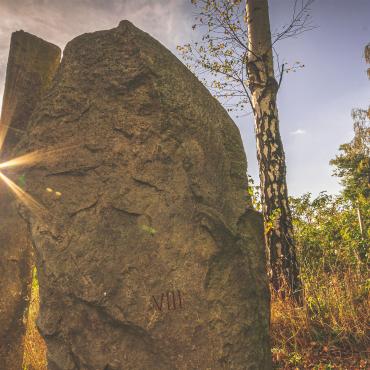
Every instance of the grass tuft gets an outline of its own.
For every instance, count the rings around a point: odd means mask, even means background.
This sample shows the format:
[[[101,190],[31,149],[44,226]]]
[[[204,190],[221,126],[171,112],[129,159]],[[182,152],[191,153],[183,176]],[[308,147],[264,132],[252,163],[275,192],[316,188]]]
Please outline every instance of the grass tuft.
[[[370,320],[368,292],[364,288],[364,276],[359,272],[349,270],[341,274],[332,274],[325,272],[312,272],[303,276],[303,281],[305,292],[305,302],[303,307],[299,307],[289,300],[283,300],[278,295],[273,295],[271,311],[272,349],[274,362],[277,369],[362,369],[369,368],[370,364],[367,360],[370,341],[368,324]]]
[[[36,320],[38,315],[39,309],[39,288],[37,276],[36,268],[34,268],[33,275],[31,295],[30,306],[29,305],[28,315],[27,326],[25,338],[24,353],[23,364],[23,370],[47,370],[46,351],[46,347],[45,343],[38,330],[36,324]]]

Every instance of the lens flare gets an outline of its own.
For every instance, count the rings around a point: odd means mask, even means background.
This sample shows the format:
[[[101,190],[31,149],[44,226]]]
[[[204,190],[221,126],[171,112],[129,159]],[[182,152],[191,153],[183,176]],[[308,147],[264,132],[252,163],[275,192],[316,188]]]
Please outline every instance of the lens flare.
[[[41,163],[46,164],[58,160],[63,156],[72,153],[70,152],[80,145],[71,144],[70,145],[58,146],[54,146],[48,149],[42,149],[31,152],[9,160],[0,164],[0,170],[16,167],[28,166],[37,163]],[[21,188],[1,172],[0,173],[0,180],[2,180],[22,203],[37,217],[44,219],[50,216],[49,211]],[[21,132],[23,130],[14,129],[7,124],[3,118],[0,122],[0,153],[1,151],[6,137],[9,130],[13,130]],[[8,117],[12,116],[12,112],[6,112],[6,114],[2,116]],[[58,198],[62,195],[59,191],[55,193]]]
[[[12,167],[25,165],[29,165],[37,161],[37,159],[41,157],[42,155],[40,151],[34,151],[36,152],[29,153],[25,155],[10,160],[2,163],[0,165],[0,169],[3,169]]]
[[[13,117],[17,103],[17,101],[15,98],[14,93],[12,96],[8,97],[13,103],[8,105],[4,98],[3,102],[1,115],[0,126],[0,152],[2,148],[9,129],[13,130],[17,130],[9,126],[9,123],[10,117]],[[8,106],[8,109],[3,108]]]
[[[6,137],[9,126],[7,125],[0,124],[0,152],[1,150],[5,140],[5,136]]]
[[[2,173],[0,171],[0,178],[10,189],[23,204],[33,213],[37,216],[42,217],[48,215],[48,212],[46,208],[40,204],[33,198],[17,185],[11,180]]]
[[[48,163],[53,161],[57,159],[62,155],[67,153],[71,150],[77,147],[77,145],[72,145],[68,146],[60,147],[55,147],[51,149],[47,150],[38,150],[7,161],[0,164],[0,169],[2,169],[19,166],[24,166],[31,165],[35,163]]]
[[[14,132],[16,132],[22,134],[26,131],[23,130],[14,128],[9,126],[2,123],[0,123],[0,150],[4,142],[8,131],[10,130]]]

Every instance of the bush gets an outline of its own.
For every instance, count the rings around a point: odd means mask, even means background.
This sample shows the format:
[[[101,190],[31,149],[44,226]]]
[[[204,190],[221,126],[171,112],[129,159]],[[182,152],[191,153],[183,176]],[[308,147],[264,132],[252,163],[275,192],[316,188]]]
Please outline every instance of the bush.
[[[278,368],[294,368],[298,367],[323,369],[336,368],[365,368],[367,365],[365,352],[370,342],[367,325],[370,318],[368,310],[369,301],[368,254],[366,247],[368,236],[361,236],[356,210],[352,206],[350,202],[341,197],[328,195],[324,192],[313,200],[310,193],[297,198],[290,198],[297,245],[297,255],[300,263],[301,277],[304,289],[304,307],[299,307],[288,301],[273,295],[272,306],[272,327],[273,355]]]

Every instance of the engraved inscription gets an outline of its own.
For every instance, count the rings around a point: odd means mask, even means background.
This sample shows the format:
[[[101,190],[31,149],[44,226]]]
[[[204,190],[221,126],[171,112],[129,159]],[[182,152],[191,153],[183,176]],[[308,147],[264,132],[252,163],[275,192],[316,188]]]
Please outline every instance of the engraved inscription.
[[[153,294],[152,299],[154,308],[158,311],[168,310],[169,311],[183,308],[183,301],[181,293],[178,289],[175,293],[175,291],[167,291],[166,293],[162,293],[160,297],[158,298],[159,297],[156,298]]]

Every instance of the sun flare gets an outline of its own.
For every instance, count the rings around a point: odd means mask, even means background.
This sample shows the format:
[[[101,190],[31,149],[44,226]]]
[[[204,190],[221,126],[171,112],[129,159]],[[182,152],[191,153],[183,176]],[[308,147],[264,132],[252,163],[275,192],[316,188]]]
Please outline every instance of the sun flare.
[[[59,158],[59,156],[76,147],[76,145],[70,145],[68,146],[54,147],[48,150],[37,150],[7,161],[0,164],[0,170],[5,168],[27,166],[37,163],[49,163]]]
[[[20,201],[36,215],[38,216],[42,216],[47,214],[48,212],[46,208],[39,203],[32,197],[6,176],[2,173],[0,171],[0,179],[4,182]]]
[[[54,147],[50,149],[38,150],[9,160],[0,164],[0,170],[2,170],[17,167],[29,166],[38,163],[50,163],[58,159],[58,158],[76,147],[76,145],[70,145],[68,146],[64,146]],[[23,204],[33,213],[37,216],[42,216],[48,213],[47,209],[39,203],[30,195],[1,172],[0,173],[0,178]],[[57,197],[61,196],[61,192],[56,192]]]

